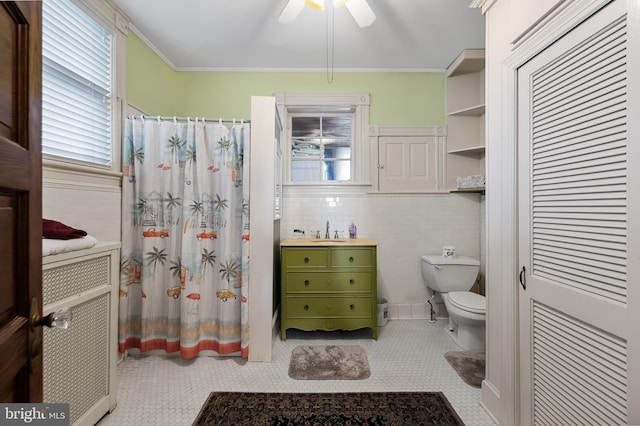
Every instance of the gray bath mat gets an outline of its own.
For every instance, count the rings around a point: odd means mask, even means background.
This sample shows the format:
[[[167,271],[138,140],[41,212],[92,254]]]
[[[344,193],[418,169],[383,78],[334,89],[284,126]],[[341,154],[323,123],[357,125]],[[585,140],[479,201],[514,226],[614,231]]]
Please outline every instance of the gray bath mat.
[[[461,351],[459,352],[453,351],[445,353],[445,358],[463,380],[469,385],[477,388],[481,388],[481,383],[485,376],[485,351]]]
[[[364,379],[370,377],[370,370],[365,350],[361,347],[356,345],[344,345],[310,346],[306,345],[296,347],[292,352],[288,376],[298,380],[351,380]]]

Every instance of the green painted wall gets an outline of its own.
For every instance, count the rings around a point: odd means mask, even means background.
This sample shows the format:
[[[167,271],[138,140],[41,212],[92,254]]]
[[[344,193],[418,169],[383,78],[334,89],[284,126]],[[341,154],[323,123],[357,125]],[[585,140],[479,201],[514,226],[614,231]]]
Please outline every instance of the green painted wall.
[[[402,125],[428,125],[445,124],[444,105],[444,73],[336,73],[331,84],[327,83],[325,72],[178,72],[178,110],[180,115],[232,118],[250,118],[250,99],[251,95],[268,96],[276,92],[366,92],[371,95],[370,120],[371,124]]]
[[[177,73],[136,35],[130,31],[127,40],[127,102],[151,115],[175,115],[177,106],[176,87]]]
[[[250,119],[250,96],[269,96],[276,92],[314,93],[365,92],[371,94],[370,123],[384,125],[440,125],[445,123],[445,82],[444,73],[359,72],[355,73],[335,73],[333,82],[328,84],[326,72],[175,72],[137,36],[130,32],[127,44],[127,90],[128,102],[150,114],[188,116],[197,117]]]

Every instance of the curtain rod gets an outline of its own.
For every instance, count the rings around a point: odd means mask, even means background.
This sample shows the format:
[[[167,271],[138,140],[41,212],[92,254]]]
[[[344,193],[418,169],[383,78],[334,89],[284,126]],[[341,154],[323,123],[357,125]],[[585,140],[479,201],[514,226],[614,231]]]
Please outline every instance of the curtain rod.
[[[211,123],[249,123],[252,121],[248,120],[224,119],[225,118],[210,119],[202,117],[194,117],[196,118],[188,117],[160,116],[139,115],[129,115],[128,118],[135,119],[161,120],[170,121],[197,121]]]

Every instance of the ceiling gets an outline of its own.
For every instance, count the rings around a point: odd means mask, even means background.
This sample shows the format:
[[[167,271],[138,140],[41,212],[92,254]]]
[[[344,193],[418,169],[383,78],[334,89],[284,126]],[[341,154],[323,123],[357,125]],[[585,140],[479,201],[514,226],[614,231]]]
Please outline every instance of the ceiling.
[[[326,70],[330,61],[327,52],[327,24],[326,13],[306,6],[293,24],[280,24],[278,18],[288,0],[112,0],[131,20],[134,31],[141,37],[176,70]],[[479,9],[469,8],[470,0],[367,0],[377,18],[370,27],[359,28],[345,7],[336,8],[334,15],[334,47],[333,66],[335,70],[351,70],[428,71],[445,69],[464,48],[484,48],[484,18]]]

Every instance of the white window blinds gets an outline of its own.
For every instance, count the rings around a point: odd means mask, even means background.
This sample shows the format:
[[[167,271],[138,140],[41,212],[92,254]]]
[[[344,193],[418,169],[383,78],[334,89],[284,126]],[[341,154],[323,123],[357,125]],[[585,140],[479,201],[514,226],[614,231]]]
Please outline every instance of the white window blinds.
[[[112,160],[111,148],[112,144],[112,81],[113,35],[68,0],[43,1],[43,38],[42,147],[43,153],[98,165],[109,166]]]

